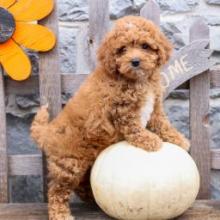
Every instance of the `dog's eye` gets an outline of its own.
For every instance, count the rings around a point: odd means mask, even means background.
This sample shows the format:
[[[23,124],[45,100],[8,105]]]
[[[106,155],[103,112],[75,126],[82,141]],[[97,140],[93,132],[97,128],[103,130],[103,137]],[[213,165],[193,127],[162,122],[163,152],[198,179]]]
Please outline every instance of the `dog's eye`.
[[[148,49],[149,47],[149,45],[145,43],[143,44],[142,45],[143,50],[144,49]]]
[[[123,47],[118,48],[116,52],[116,53],[120,55],[121,54],[125,52],[126,51],[126,47],[125,46],[121,46]]]

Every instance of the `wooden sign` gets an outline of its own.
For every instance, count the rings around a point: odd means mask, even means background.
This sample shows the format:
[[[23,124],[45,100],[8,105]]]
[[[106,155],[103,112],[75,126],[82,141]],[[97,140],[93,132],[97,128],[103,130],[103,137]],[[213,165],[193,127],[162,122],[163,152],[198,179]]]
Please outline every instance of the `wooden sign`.
[[[167,65],[165,65],[161,72],[162,78],[162,83],[165,89],[165,92],[164,97],[166,98],[168,94],[180,85],[195,76],[207,70],[213,65],[210,61],[209,58],[212,54],[212,50],[205,48],[209,45],[209,40],[197,40],[195,41],[194,41],[190,44],[182,48],[177,52],[176,52]]]

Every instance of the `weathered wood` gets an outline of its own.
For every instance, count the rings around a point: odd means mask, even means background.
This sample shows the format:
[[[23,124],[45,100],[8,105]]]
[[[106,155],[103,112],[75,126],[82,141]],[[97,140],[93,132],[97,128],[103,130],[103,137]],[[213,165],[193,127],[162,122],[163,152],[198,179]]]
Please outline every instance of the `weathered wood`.
[[[141,16],[146,18],[152,21],[157,25],[159,26],[160,24],[160,8],[158,3],[154,0],[150,0],[141,8],[140,13]]]
[[[210,196],[210,184],[211,162],[211,158],[209,146],[210,146],[209,121],[208,115],[209,113],[209,98],[210,80],[210,76],[207,71],[202,74],[195,77],[190,80],[190,122],[191,144],[191,154],[195,161],[198,167],[200,173],[201,179],[201,183],[198,198],[203,199],[208,199]],[[200,19],[193,24],[190,29],[190,40],[192,41],[198,39],[209,39],[209,29],[207,25]]]
[[[8,160],[7,153],[7,146],[6,127],[6,123],[5,104],[4,85],[4,81],[3,72],[0,66],[0,203],[7,202],[8,202],[9,197],[8,196],[8,163],[7,158]]]
[[[220,65],[219,65],[214,68],[216,69],[211,70],[210,73],[210,80],[211,88],[219,88],[220,86]]]
[[[199,200],[195,202],[192,207],[187,210],[183,215],[175,219],[178,220],[219,220],[220,218],[220,201],[212,200]]]
[[[59,60],[58,46],[57,44],[56,47],[51,51],[47,53],[41,53],[40,55],[39,68],[39,83],[41,100],[41,104],[45,104],[48,103],[51,117],[55,116],[60,112],[61,108],[61,81],[59,64],[58,60]],[[56,0],[53,13],[47,18],[39,23],[43,24],[48,27],[56,34],[57,38],[57,43],[58,45],[58,30],[57,17]]]
[[[89,41],[90,49],[89,47],[90,53],[90,57],[89,55],[90,61],[90,65],[92,71],[95,68],[96,60],[96,53],[98,46],[99,46],[102,39],[108,29],[109,25],[109,1],[107,0],[92,0],[94,1],[89,1]]]
[[[212,150],[211,151],[211,167],[212,169],[216,169],[220,170],[220,149],[214,149]]]
[[[47,220],[47,205],[42,203],[36,204],[0,204],[0,220]],[[197,201],[181,216],[175,219],[178,220],[220,220],[220,201],[216,201],[212,200],[208,201],[204,200],[205,201]],[[112,219],[105,214],[97,207],[90,206],[83,204],[72,204],[72,212],[76,218],[76,220],[108,220]]]
[[[62,92],[64,92],[64,91],[68,93],[74,93],[78,90],[80,86],[83,82],[88,76],[89,75],[84,74],[78,75],[74,75],[70,74],[68,75],[64,74],[66,75],[62,75],[61,82],[62,88]]]
[[[33,76],[28,79],[22,83],[14,81],[9,78],[6,79],[5,86],[5,91],[6,95],[14,94],[19,95],[26,95],[35,94],[39,92],[39,88],[38,87],[39,81],[38,76]],[[74,93],[79,88],[81,83],[86,79],[88,75],[84,74],[79,74],[75,75],[71,74],[61,74],[61,81],[62,93]],[[212,82],[211,84],[211,88],[219,88],[220,86],[220,70],[211,70],[210,73],[210,77]],[[166,92],[165,97],[172,91],[174,91],[172,89],[168,87]],[[178,87],[178,83],[177,85],[176,83],[174,87]],[[172,84],[169,85],[172,86]]]
[[[77,51],[75,60],[76,66],[75,64],[76,74],[90,74],[92,69],[91,65],[90,45],[92,41],[90,43],[88,35],[89,37],[88,31],[89,33],[88,26],[85,24],[83,24],[79,26],[79,28],[76,39]]]
[[[35,75],[32,76],[27,79],[27,80],[20,82],[13,80],[10,78],[9,77],[5,79],[5,95],[11,95],[9,94],[20,95],[28,95],[35,94],[39,93],[39,77]]]
[[[29,219],[34,220],[47,220],[47,204],[35,204],[31,203],[33,204],[6,204],[0,205],[0,220],[25,220]],[[83,204],[76,204],[72,205],[72,212],[74,215],[76,220],[107,220],[112,219],[105,214],[96,207]]]
[[[52,118],[54,117],[60,112],[61,108],[61,80],[59,64],[59,56],[58,47],[56,44],[56,46],[53,50],[48,53],[44,54],[41,54],[40,58],[39,67],[39,79],[40,97],[41,103],[42,105],[47,104],[49,104],[49,109],[50,117]],[[42,21],[40,23],[50,28],[57,37],[57,45],[58,43],[58,29],[57,2],[58,1],[54,0],[54,10],[52,14],[48,17]],[[44,182],[43,185],[45,201],[47,201],[47,165],[46,158],[44,155],[43,164],[43,175],[44,173],[43,178]]]
[[[9,78],[6,79],[5,87],[5,91],[6,95],[14,94],[19,95],[28,95],[35,94],[39,93],[39,77],[37,76],[31,76],[30,78],[21,83],[16,81],[12,80]],[[83,74],[74,75],[72,74],[61,74],[61,83],[62,93],[74,93],[79,88],[82,83],[87,77],[89,75]]]
[[[1,7],[0,8],[0,43],[4,43],[5,42],[9,39],[10,39],[14,32],[15,28],[15,21],[11,13],[10,13],[5,9]]]
[[[193,77],[200,74],[205,71],[209,69],[212,65],[213,64],[209,62],[209,58],[211,55],[212,51],[204,48],[209,44],[209,40],[204,39],[202,40],[196,40],[194,41],[190,44],[184,47],[174,54],[167,65],[165,65],[161,72],[162,76],[162,83],[165,88],[165,92],[164,97],[167,97],[169,93],[175,89],[183,83],[187,81]]]
[[[42,156],[39,154],[36,154],[32,155],[10,155],[8,160],[9,160],[8,164],[9,168],[9,174],[10,176],[23,175],[34,175],[38,176],[42,175]],[[211,168],[213,169],[220,170],[220,150],[211,150]]]
[[[42,175],[42,155],[38,154],[33,154],[35,155],[10,155],[8,159],[9,163],[9,174],[10,176],[23,175],[33,175],[38,176]]]

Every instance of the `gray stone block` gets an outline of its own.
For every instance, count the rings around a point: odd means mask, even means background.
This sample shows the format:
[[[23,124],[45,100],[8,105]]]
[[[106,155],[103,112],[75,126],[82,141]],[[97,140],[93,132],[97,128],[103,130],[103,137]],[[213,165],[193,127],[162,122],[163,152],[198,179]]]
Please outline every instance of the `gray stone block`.
[[[116,18],[118,18],[124,16],[125,14],[129,14],[132,13],[133,9],[133,4],[131,0],[113,0],[115,1],[110,1],[110,7],[111,17],[115,19]]]
[[[58,1],[59,9],[59,17],[60,21],[83,21],[88,19],[88,0],[60,0]],[[126,15],[130,13],[134,13],[140,10],[140,9],[147,0],[110,0],[110,14],[112,18],[118,18],[122,16]],[[188,12],[194,9],[198,4],[198,0],[180,0],[176,1],[170,0],[157,0],[161,8],[161,10],[171,13]]]
[[[208,24],[212,26],[216,26],[220,25],[220,16],[219,16],[208,14],[209,15],[204,15],[204,17]]]
[[[88,0],[58,0],[59,18],[60,21],[80,21],[87,20],[88,18]]]
[[[188,100],[185,100],[168,98],[164,103],[165,111],[169,119],[174,126],[175,127],[187,137],[189,137],[189,105]]]
[[[196,16],[192,16],[190,17],[179,21],[169,22],[161,22],[161,29],[174,45],[175,49],[179,49],[184,46],[188,44],[189,44],[189,30],[194,21],[200,17]],[[215,51],[220,51],[220,46],[219,42],[220,36],[220,28],[217,26],[210,26],[210,48]],[[206,19],[207,23],[209,22]]]
[[[16,117],[11,115],[12,114],[7,114],[7,133],[8,153],[11,154],[29,154],[38,153],[40,152],[33,141],[30,136],[30,130],[29,132],[30,125],[33,119],[33,115],[29,117],[21,118]]]
[[[159,3],[161,10],[173,13],[188,12],[195,8],[195,6],[197,6],[199,2],[198,0],[180,0],[176,1],[172,0],[157,0],[158,4]]]
[[[210,4],[220,5],[220,0],[206,0],[207,3]]]
[[[15,176],[10,178],[10,183],[11,201],[9,202],[18,203],[24,203],[28,202],[30,203],[39,202],[43,202],[42,183],[42,178],[37,176]]]
[[[215,51],[216,51],[220,52],[220,45],[219,41],[220,37],[220,28],[218,27],[219,28],[212,27],[210,30],[210,48],[214,50]]]
[[[76,68],[76,40],[75,40],[77,33],[78,30],[74,28],[70,27],[60,27],[59,30],[59,37],[60,41],[59,45],[60,59],[60,66],[61,72],[66,73],[71,73],[75,72]]]
[[[38,53],[28,49],[23,50],[25,51],[25,52],[28,56],[31,62],[32,68],[32,74],[34,75],[38,74],[39,70],[39,55]]]
[[[88,0],[60,0],[58,1],[59,7],[59,20],[62,21],[83,21],[88,19]],[[129,0],[114,0],[110,1],[110,14],[112,18],[117,18],[125,15],[126,14],[131,12],[136,9],[136,10],[141,7],[145,1],[146,0],[133,0],[135,1]]]

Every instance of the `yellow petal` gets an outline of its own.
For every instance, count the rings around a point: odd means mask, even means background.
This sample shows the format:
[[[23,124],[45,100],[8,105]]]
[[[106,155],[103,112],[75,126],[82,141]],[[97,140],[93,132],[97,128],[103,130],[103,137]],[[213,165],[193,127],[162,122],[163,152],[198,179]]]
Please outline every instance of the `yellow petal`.
[[[13,3],[17,0],[0,0],[0,7],[7,8],[11,6],[12,4],[13,6]]]
[[[54,47],[56,40],[55,36],[52,31],[51,31],[47,28],[43,26],[35,24],[31,24],[23,22],[17,22],[16,25],[16,29],[12,37],[17,43],[26,47],[33,50],[40,51],[47,51]]]
[[[14,16],[16,21],[30,21],[39,20],[45,17],[53,10],[54,4],[53,0],[18,0],[13,6],[9,8],[9,10]]]
[[[0,44],[0,62],[6,72],[12,79],[20,81],[28,78],[31,72],[31,65],[30,61],[27,56],[22,50],[14,41],[10,39],[6,43],[2,44]]]

